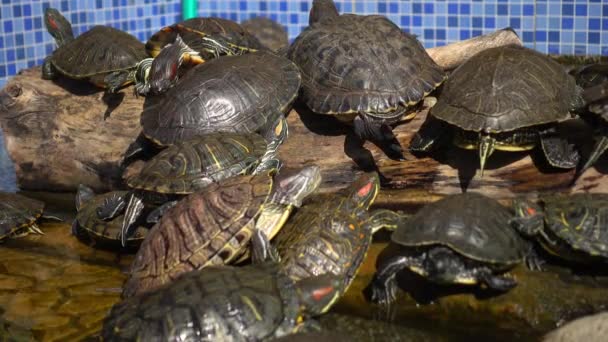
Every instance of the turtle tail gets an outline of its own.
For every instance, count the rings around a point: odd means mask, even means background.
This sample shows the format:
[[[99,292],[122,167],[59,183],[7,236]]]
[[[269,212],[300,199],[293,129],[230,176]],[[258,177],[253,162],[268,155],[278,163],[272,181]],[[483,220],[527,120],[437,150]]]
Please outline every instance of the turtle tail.
[[[480,176],[483,177],[485,166],[487,160],[495,150],[495,146],[496,140],[489,135],[480,135],[479,149],[480,171]]]

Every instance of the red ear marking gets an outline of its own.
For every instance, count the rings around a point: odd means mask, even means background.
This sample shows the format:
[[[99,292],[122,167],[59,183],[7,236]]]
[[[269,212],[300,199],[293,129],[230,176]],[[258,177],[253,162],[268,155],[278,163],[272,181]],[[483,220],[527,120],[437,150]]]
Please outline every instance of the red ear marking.
[[[178,67],[177,63],[173,63],[171,66],[171,77],[175,77],[177,73],[177,65]]]
[[[534,208],[530,207],[529,207],[526,209],[528,214],[531,215],[535,215],[537,212]]]
[[[54,19],[50,16],[48,18],[48,22],[50,26],[54,29],[58,29],[58,26]]]
[[[373,186],[372,182],[368,183],[363,187],[358,190],[357,195],[360,197],[364,197],[369,194]]]
[[[320,301],[325,297],[335,291],[333,286],[327,286],[329,287],[325,287],[317,289],[313,291],[312,296],[315,301]]]

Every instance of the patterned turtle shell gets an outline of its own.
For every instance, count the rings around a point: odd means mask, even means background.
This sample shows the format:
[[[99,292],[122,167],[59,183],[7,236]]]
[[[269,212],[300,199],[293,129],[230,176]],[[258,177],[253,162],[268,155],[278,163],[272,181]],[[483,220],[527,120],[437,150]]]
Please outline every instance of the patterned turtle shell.
[[[287,32],[283,26],[274,20],[264,17],[255,17],[241,23],[242,27],[257,38],[264,46],[273,51],[277,51],[289,45],[288,36]]]
[[[103,220],[98,217],[98,208],[108,201],[117,196],[125,198],[127,191],[115,191],[96,196],[85,202],[79,210],[78,210],[73,228],[73,234],[87,242],[92,242],[101,246],[105,246],[113,248],[120,248],[121,244],[121,229],[124,216],[121,214],[109,220]],[[147,235],[148,229],[140,225],[127,240],[127,247],[138,247]]]
[[[168,147],[147,162],[139,173],[127,179],[128,186],[135,189],[161,193],[180,194],[189,194],[209,184],[238,174],[245,173],[255,167],[266,150],[267,144],[263,137],[254,133],[249,134],[227,133],[213,133],[184,141]]]
[[[163,47],[174,42],[178,34],[179,34],[187,45],[198,52],[202,58],[206,60],[214,57],[213,53],[205,49],[201,44],[201,37],[206,36],[213,38],[220,38],[224,41],[243,48],[258,49],[264,48],[257,38],[242,28],[238,23],[226,19],[211,17],[201,18],[193,18],[165,27],[150,37],[145,46],[148,53],[154,57],[158,55]]]
[[[556,255],[569,259],[570,254],[575,261],[578,256],[584,255],[608,259],[608,194],[592,193],[594,194],[579,193],[566,196],[553,196],[540,198],[544,208],[545,230],[549,238],[553,241],[552,245],[556,245],[557,249],[552,251]]]
[[[443,245],[471,259],[483,262],[508,265],[512,265],[521,262],[527,252],[527,244],[519,235],[516,230],[511,228],[509,222],[513,215],[509,210],[494,200],[480,194],[472,192],[468,192],[463,194],[453,195],[425,206],[409,219],[404,221],[392,235],[391,240],[398,245],[407,246],[424,246]]]
[[[400,118],[407,107],[416,104],[443,82],[445,75],[441,69],[430,57],[415,36],[402,32],[400,28],[385,17],[376,15],[364,16],[348,14],[337,16],[326,16],[315,22],[301,33],[290,47],[288,57],[300,67],[302,75],[302,99],[312,111],[322,114],[338,115],[364,113],[380,120],[390,118]],[[322,4],[315,1],[314,7]]]
[[[44,203],[40,201],[17,194],[13,193],[0,192],[0,239],[4,239],[13,235],[17,235],[31,228],[37,228],[35,224],[37,220],[41,217],[44,209]]]
[[[152,228],[139,250],[131,267],[130,276],[125,285],[123,295],[129,297],[135,294],[151,290],[170,282],[181,274],[208,266],[227,264],[239,256],[251,238],[255,222],[254,218],[258,215],[271,194],[273,179],[268,173],[257,175],[245,175],[233,177],[207,187],[184,198],[162,216],[161,220]]]
[[[159,145],[166,146],[202,134],[219,131],[242,132],[257,132],[262,133],[277,122],[291,107],[300,87],[300,75],[298,67],[287,59],[270,53],[257,52],[244,55],[218,58],[196,66],[181,79],[177,84],[162,95],[147,98],[141,120],[144,135]]]

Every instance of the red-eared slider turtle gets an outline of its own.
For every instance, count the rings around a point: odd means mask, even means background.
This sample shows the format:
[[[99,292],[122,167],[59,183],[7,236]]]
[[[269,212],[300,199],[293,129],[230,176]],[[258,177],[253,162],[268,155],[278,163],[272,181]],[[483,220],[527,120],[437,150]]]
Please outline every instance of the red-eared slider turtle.
[[[513,203],[517,217],[513,219],[514,226],[527,236],[536,237],[541,246],[551,254],[563,259],[580,262],[593,261],[608,261],[608,194],[593,194],[580,193],[569,195],[542,196],[538,202],[528,201],[524,199],[515,199]]]
[[[255,133],[211,133],[180,142],[167,148],[148,161],[139,173],[127,178],[126,183],[133,190],[125,201],[115,201],[113,205],[123,205],[128,200],[125,216],[123,230],[125,239],[130,236],[129,228],[139,215],[144,206],[143,202],[167,202],[148,216],[148,222],[155,222],[167,209],[175,204],[174,200],[203,188],[212,183],[239,174],[256,174],[267,170],[280,168],[280,163],[275,157],[278,145],[272,143],[268,145],[263,137]],[[272,130],[270,134],[276,134],[275,139],[282,139],[287,132],[285,121],[278,121],[279,126]]]
[[[409,219],[400,221],[391,237],[391,244],[377,257],[377,272],[365,292],[373,302],[388,303],[395,299],[397,283],[395,276],[402,269],[407,268],[433,282],[443,284],[482,284],[492,289],[503,291],[509,290],[517,284],[515,279],[498,274],[511,268],[523,260],[530,247],[509,224],[514,214],[494,200],[480,194],[472,192],[449,196],[426,206]]]
[[[44,203],[40,201],[33,199],[14,193],[0,192],[0,241],[8,238],[26,235],[29,233],[44,234],[35,223],[42,216],[44,208]]]
[[[262,134],[272,146],[279,146],[287,134],[286,125],[284,115],[288,112],[300,86],[300,74],[297,66],[287,59],[266,52],[259,52],[246,55],[222,57],[197,66],[183,77],[177,84],[162,95],[147,98],[141,118],[144,136],[160,146],[167,146],[197,136],[215,132],[236,132],[245,133],[256,132]],[[142,147],[135,142],[127,152],[126,159],[140,151]]]
[[[102,334],[104,341],[260,341],[275,337],[279,337],[302,330],[315,322],[308,318],[325,313],[339,297],[338,282],[333,275],[324,275],[295,282],[281,272],[280,267],[276,264],[267,263],[240,267],[209,267],[202,271],[191,272],[155,291],[127,299],[113,307],[103,326]]]
[[[273,245],[277,251],[268,250],[264,255],[271,256],[277,255],[286,272],[294,281],[331,272],[344,278],[342,291],[345,292],[355,277],[357,272],[367,253],[372,241],[372,234],[383,227],[391,227],[396,221],[398,214],[387,210],[377,210],[368,214],[368,209],[376,197],[380,189],[379,179],[377,173],[367,173],[358,178],[352,185],[338,193],[322,197],[322,200],[303,206],[276,236]],[[258,237],[265,238],[257,233],[253,240],[254,248],[258,241]],[[264,241],[261,245],[270,245]]]
[[[272,51],[277,51],[288,46],[289,44],[287,31],[281,24],[269,18],[263,17],[255,17],[242,22],[241,25],[245,30],[257,38],[261,44]]]
[[[42,69],[42,78],[47,79],[54,79],[59,73],[73,79],[85,79],[99,87],[106,88],[112,92],[125,85],[135,82],[145,82],[144,72],[139,63],[148,57],[143,44],[133,36],[125,32],[106,26],[95,26],[75,39],[71,25],[56,9],[46,8],[44,16],[44,21],[47,29],[57,42],[58,47],[51,56],[46,58]]]
[[[156,288],[171,281],[181,274],[200,269],[207,266],[226,264],[236,259],[246,250],[252,235],[258,230],[271,239],[284,224],[293,208],[300,206],[303,199],[316,189],[320,182],[320,172],[318,167],[312,166],[295,173],[282,172],[273,178],[269,172],[253,175],[236,176],[213,184],[183,199],[165,213],[157,224],[151,230],[138,252],[132,265],[130,276],[125,285],[123,295],[127,297]]]
[[[460,148],[478,150],[482,176],[486,161],[495,150],[508,151],[523,151],[530,150],[540,144],[543,152],[550,165],[560,168],[575,168],[579,160],[579,153],[562,137],[555,130],[555,123],[571,118],[570,111],[577,109],[581,106],[580,91],[574,80],[561,65],[541,53],[519,46],[511,45],[484,50],[472,57],[456,69],[445,83],[440,97],[430,112],[429,118],[411,142],[410,150],[427,152],[444,141],[451,141]]]
[[[300,67],[302,75],[302,100],[313,112],[334,116],[345,121],[354,121],[354,139],[359,140],[357,144],[362,145],[363,140],[373,140],[388,148],[389,158],[404,159],[401,146],[393,134],[390,126],[408,115],[410,107],[418,103],[443,82],[445,75],[441,68],[432,60],[416,37],[405,32],[385,17],[376,15],[364,16],[349,14],[339,15],[332,0],[314,0],[310,15],[310,26],[301,33],[289,48],[288,57]]]
[[[121,230],[124,216],[119,213],[115,214],[114,218],[107,220],[100,219],[100,207],[111,205],[117,201],[122,201],[128,193],[127,191],[115,191],[96,196],[91,189],[83,185],[80,185],[76,197],[76,204],[77,214],[72,226],[72,234],[85,241],[100,247],[117,248],[121,247]],[[138,248],[148,232],[148,229],[142,225],[138,225],[138,228],[133,231],[130,235],[126,242],[126,247],[133,248]]]

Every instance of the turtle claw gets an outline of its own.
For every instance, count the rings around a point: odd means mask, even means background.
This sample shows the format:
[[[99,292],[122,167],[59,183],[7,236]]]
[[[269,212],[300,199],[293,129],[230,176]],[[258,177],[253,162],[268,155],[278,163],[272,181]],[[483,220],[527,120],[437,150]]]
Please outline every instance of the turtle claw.
[[[105,198],[103,204],[96,209],[97,216],[102,220],[107,221],[112,219],[119,215],[125,207],[126,203],[125,199],[121,196],[115,193],[109,197]]]
[[[390,280],[385,283],[380,282],[377,278],[374,278],[370,284],[362,291],[367,300],[375,304],[388,305],[396,300],[397,296],[396,285],[397,287],[394,277]]]
[[[143,201],[139,197],[134,194],[131,194],[125,212],[122,225],[121,232],[121,243],[123,247],[126,247],[128,238],[131,234],[131,229],[134,223],[140,215],[144,207]]]
[[[36,224],[32,224],[28,229],[28,233],[32,233],[40,235],[45,235],[45,234]]]

